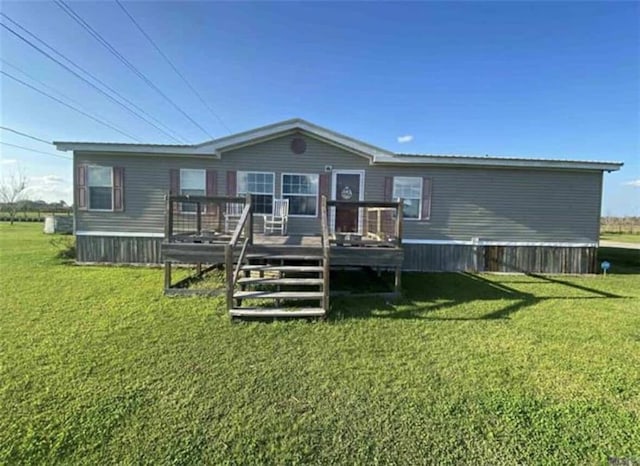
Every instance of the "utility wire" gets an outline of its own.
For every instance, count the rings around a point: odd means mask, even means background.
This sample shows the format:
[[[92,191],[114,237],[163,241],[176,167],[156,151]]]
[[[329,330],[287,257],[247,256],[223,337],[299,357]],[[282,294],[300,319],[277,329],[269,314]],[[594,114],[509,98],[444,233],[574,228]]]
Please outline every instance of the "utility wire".
[[[69,104],[54,96],[33,86],[1,69],[0,73],[21,84],[59,103],[64,106],[73,110],[119,133],[134,141],[141,142],[140,140],[111,124],[84,111],[74,106]]]
[[[35,77],[19,67],[15,65],[0,57],[0,61],[6,65],[13,69],[52,92],[56,94],[81,107],[83,105],[75,99],[61,92],[49,85],[45,82]]]
[[[103,46],[150,87],[156,91],[161,96],[186,118],[210,138],[213,139],[212,135],[160,89],[143,73],[128,60],[93,28],[78,14],[62,0],[55,0],[55,3],[69,16],[80,25]]]
[[[27,134],[4,126],[0,126],[0,129],[14,133],[24,137],[32,139],[41,142],[52,145],[52,142]]]
[[[0,22],[0,25],[27,44],[87,84],[130,113],[144,121],[175,141],[180,142],[184,142],[184,138],[174,136],[135,111],[125,105],[91,82],[63,63],[5,24]],[[169,129],[142,109],[113,89],[105,83],[50,46],[45,42],[10,18],[5,14],[0,11],[0,16],[5,18],[62,58],[81,71],[102,85],[116,95],[137,109],[141,113],[154,120],[166,128]]]
[[[160,48],[157,44],[135,19],[119,0],[115,0],[117,4],[133,23],[139,31],[148,41],[163,58],[175,72],[190,89],[193,93],[207,109],[231,135],[232,131],[230,129],[221,118],[204,99],[191,83],[169,58]]]
[[[33,152],[51,156],[60,158],[68,160],[72,160],[72,158],[70,157],[65,156],[48,152],[38,150],[23,146],[4,142],[5,141],[0,141],[0,144],[17,148]]]
[[[1,58],[0,59],[2,62],[23,74],[38,83],[42,85],[46,88],[62,97],[67,100],[67,103],[71,102],[77,105],[79,109],[80,109],[88,113],[90,113],[83,105],[76,100],[68,96],[52,87],[32,76],[28,73],[20,68],[12,64]],[[106,119],[103,120],[123,132],[122,128],[121,128],[114,123]],[[50,144],[52,144],[48,141],[44,141]]]

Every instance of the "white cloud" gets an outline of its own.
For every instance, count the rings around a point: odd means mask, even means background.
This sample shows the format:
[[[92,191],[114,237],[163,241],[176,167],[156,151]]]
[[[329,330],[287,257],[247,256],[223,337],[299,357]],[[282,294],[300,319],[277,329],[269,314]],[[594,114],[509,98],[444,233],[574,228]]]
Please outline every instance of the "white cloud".
[[[412,135],[406,134],[408,135],[405,135],[397,137],[397,139],[398,143],[402,144],[410,142],[414,139],[414,136]]]
[[[638,188],[640,188],[640,179],[635,179],[637,180],[634,180],[623,183],[624,185],[633,187]]]
[[[12,165],[17,163],[17,160],[15,159],[0,159],[0,165]]]
[[[46,175],[42,176],[33,176],[29,178],[28,198],[32,200],[43,200],[49,202],[56,202],[60,200],[64,200],[69,203],[72,198],[72,187],[70,182],[59,176],[55,175]]]

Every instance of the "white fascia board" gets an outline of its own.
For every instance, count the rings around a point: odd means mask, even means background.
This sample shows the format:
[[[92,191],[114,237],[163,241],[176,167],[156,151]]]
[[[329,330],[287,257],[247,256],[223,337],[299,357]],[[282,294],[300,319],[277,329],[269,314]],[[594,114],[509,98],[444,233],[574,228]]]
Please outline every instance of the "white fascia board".
[[[152,156],[160,154],[178,156],[194,156],[203,157],[207,156],[219,158],[219,154],[206,147],[186,146],[174,146],[123,144],[112,143],[70,142],[53,142],[57,150],[64,151],[89,152],[98,153],[123,153],[140,156]]]
[[[549,242],[541,241],[537,242],[533,241],[489,241],[481,240],[477,241],[469,240],[446,240],[424,239],[403,239],[401,243],[406,244],[444,245],[490,246],[525,246],[548,247],[598,247],[598,242]]]
[[[160,238],[164,238],[164,233],[150,232],[130,232],[108,231],[99,231],[79,230],[75,232],[75,236],[97,236],[104,237],[102,236],[111,237],[137,237]]]
[[[445,157],[433,156],[421,157],[417,156],[413,157],[400,157],[396,156],[390,158],[376,159],[376,164],[395,165],[424,165],[485,167],[516,168],[565,169],[586,170],[617,171],[623,166],[623,162],[596,162],[564,160],[516,159],[510,159],[471,157]]]

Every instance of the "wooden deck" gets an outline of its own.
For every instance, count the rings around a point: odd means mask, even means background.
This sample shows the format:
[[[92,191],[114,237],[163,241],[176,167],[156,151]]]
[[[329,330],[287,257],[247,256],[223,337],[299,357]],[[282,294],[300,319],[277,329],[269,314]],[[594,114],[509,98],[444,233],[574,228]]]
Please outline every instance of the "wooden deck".
[[[401,265],[404,257],[402,248],[395,245],[380,247],[373,242],[363,244],[345,245],[332,244],[330,250],[332,267],[356,266],[365,266],[377,268],[392,268]],[[163,260],[178,263],[197,264],[220,264],[224,262],[225,247],[228,241],[211,241],[194,235],[189,242],[185,238],[180,242],[163,242],[162,247]],[[322,255],[321,236],[290,235],[280,236],[255,234],[253,243],[247,247],[247,255],[254,255],[263,254],[288,256],[286,255],[306,256]],[[242,247],[235,248],[239,251]]]
[[[165,225],[165,239],[160,248],[165,267],[165,292],[170,293],[177,288],[172,283],[172,264],[196,264],[196,277],[202,277],[202,270],[216,266],[225,268],[225,290],[227,306],[232,317],[294,317],[315,316],[324,317],[329,310],[331,269],[347,267],[366,267],[395,270],[395,294],[400,293],[402,263],[405,256],[401,245],[402,229],[402,202],[390,203],[356,202],[345,205],[351,209],[374,209],[376,216],[373,222],[366,221],[362,234],[337,232],[332,233],[329,228],[328,206],[345,208],[344,202],[330,201],[322,197],[320,223],[322,235],[267,235],[254,233],[251,198],[169,196],[167,198],[167,211]],[[222,212],[229,212],[231,204],[240,205],[242,212],[238,218],[236,208],[233,226],[221,218]],[[291,301],[305,303],[318,302],[317,307],[291,305]],[[274,305],[255,307],[256,299],[261,303],[266,299]],[[217,218],[207,218],[211,212],[217,213]],[[191,212],[191,217],[186,216],[183,212]]]

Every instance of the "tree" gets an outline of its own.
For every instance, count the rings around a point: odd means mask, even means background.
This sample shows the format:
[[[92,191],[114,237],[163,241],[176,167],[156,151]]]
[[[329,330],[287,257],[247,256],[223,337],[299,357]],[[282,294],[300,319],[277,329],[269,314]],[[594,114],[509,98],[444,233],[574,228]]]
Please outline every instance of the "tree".
[[[18,208],[18,202],[25,197],[28,186],[28,181],[26,176],[21,169],[11,170],[10,174],[4,173],[0,181],[0,202],[2,202],[8,210],[10,215],[10,223],[13,224],[16,212]]]

